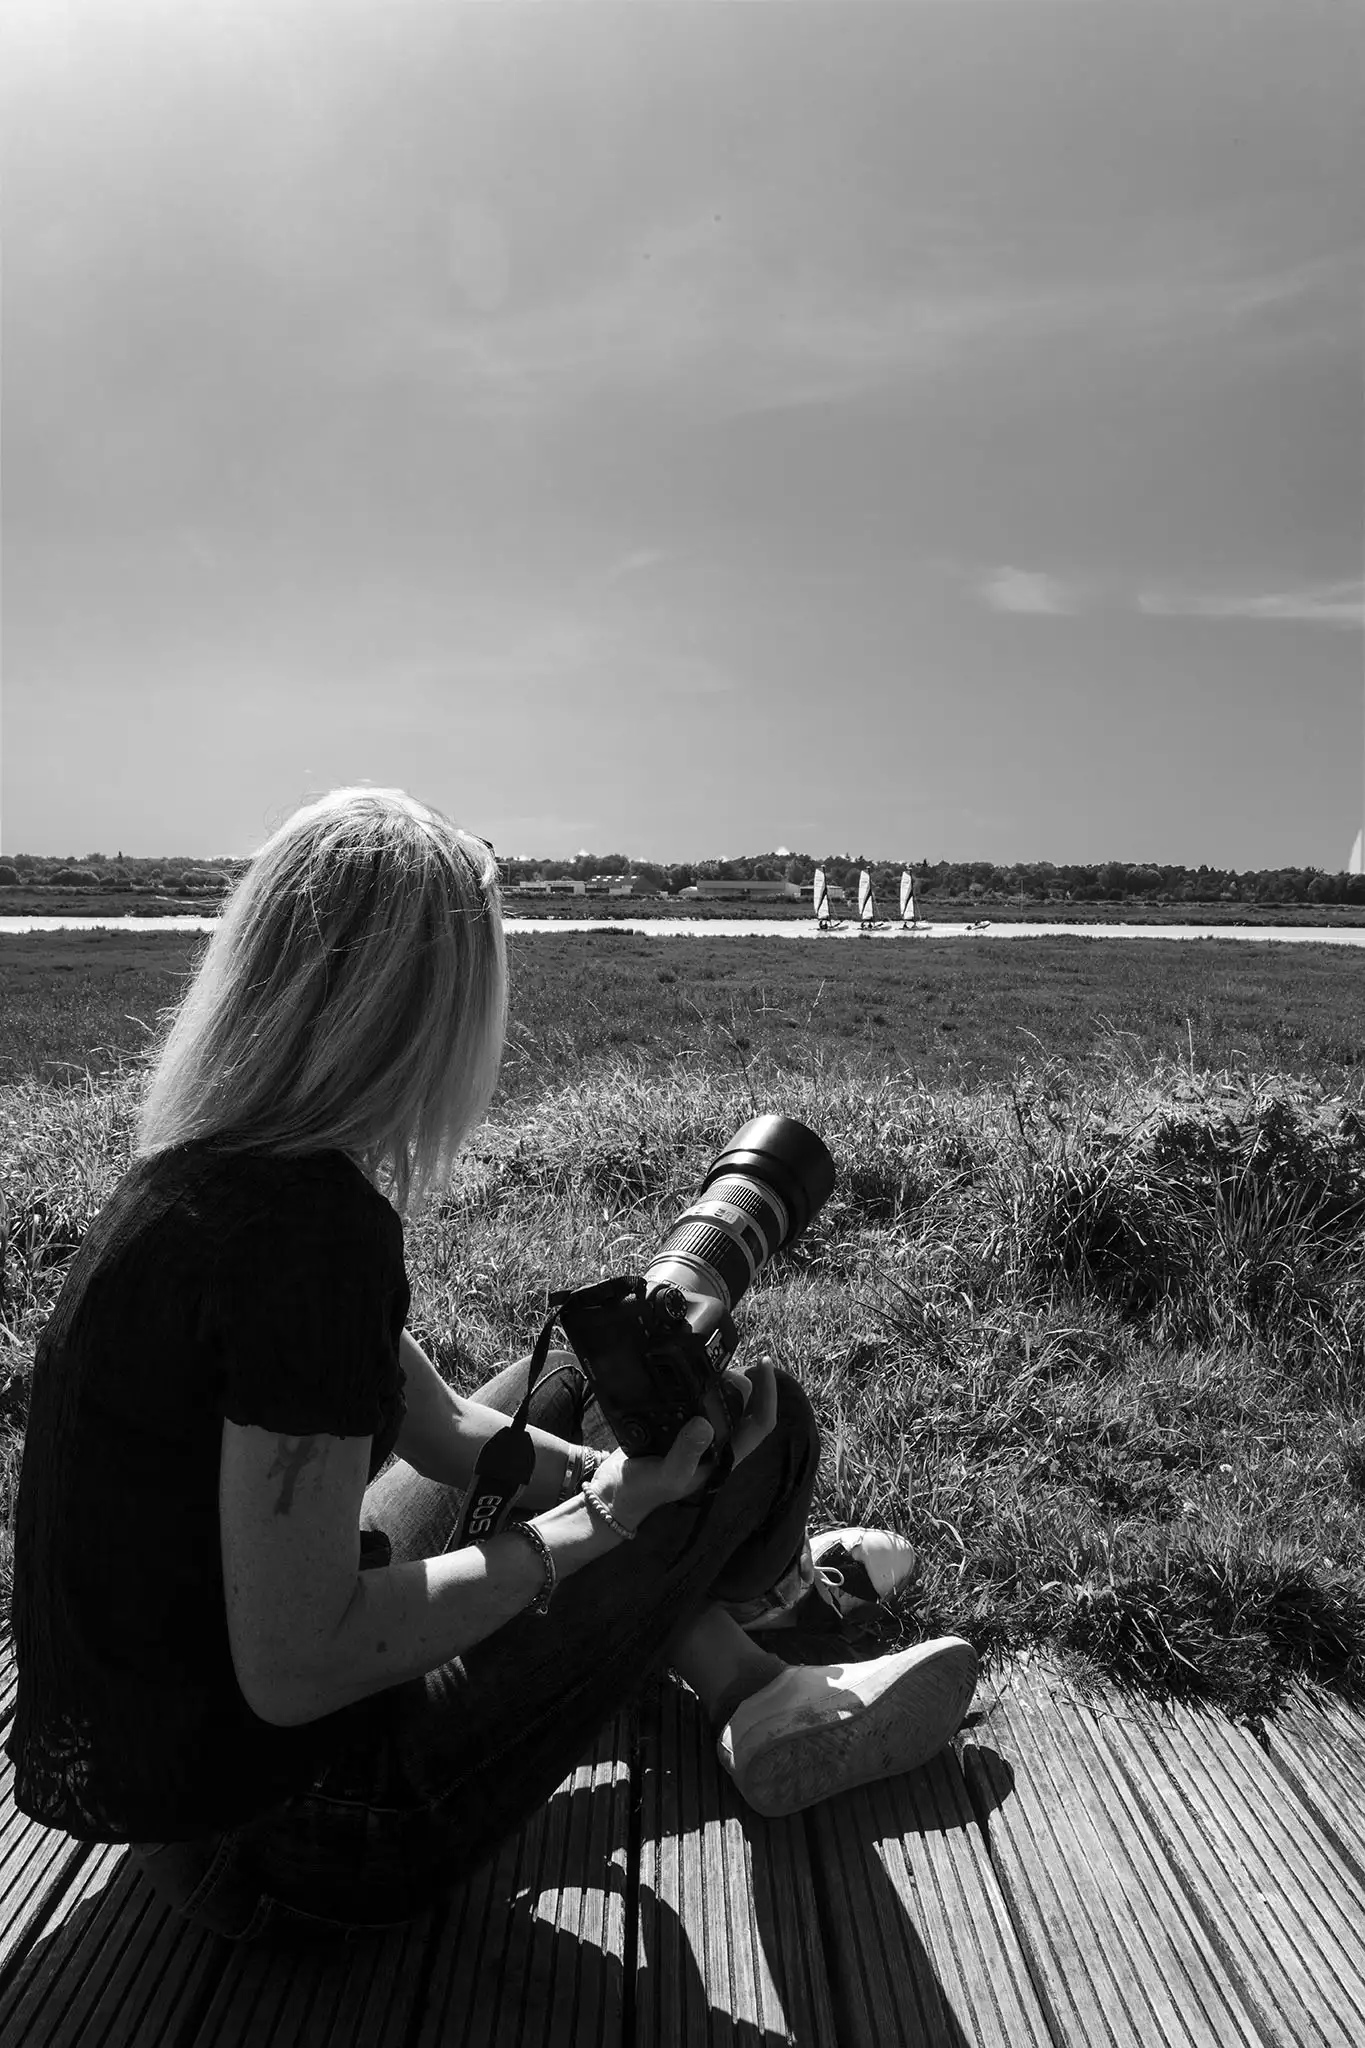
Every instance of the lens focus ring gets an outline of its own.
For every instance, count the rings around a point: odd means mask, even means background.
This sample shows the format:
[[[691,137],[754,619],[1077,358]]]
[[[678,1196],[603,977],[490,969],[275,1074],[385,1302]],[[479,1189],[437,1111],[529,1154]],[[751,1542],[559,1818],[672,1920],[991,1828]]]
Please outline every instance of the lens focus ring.
[[[715,1223],[692,1218],[683,1218],[669,1233],[652,1264],[670,1258],[685,1259],[713,1272],[721,1284],[725,1297],[732,1303],[740,1298],[754,1277],[756,1270],[752,1255],[737,1237]]]
[[[771,1256],[780,1248],[787,1235],[788,1217],[784,1205],[770,1189],[739,1174],[726,1174],[711,1182],[695,1207],[703,1210],[714,1201],[722,1201],[754,1220],[763,1232],[766,1242],[766,1256]]]

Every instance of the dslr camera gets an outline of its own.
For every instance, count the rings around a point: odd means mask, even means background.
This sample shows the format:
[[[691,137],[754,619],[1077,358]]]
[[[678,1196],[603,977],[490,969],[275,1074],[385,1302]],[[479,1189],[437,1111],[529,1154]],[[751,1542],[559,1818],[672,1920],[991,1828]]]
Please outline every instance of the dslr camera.
[[[833,1192],[835,1165],[822,1141],[797,1119],[768,1113],[741,1126],[710,1165],[695,1199],[671,1227],[642,1275],[621,1277],[551,1296],[552,1305],[606,1419],[626,1454],[664,1456],[688,1418],[702,1413],[712,1425],[716,1449],[727,1445],[739,1407],[722,1375],[739,1342],[731,1312],[772,1255],[793,1245]]]

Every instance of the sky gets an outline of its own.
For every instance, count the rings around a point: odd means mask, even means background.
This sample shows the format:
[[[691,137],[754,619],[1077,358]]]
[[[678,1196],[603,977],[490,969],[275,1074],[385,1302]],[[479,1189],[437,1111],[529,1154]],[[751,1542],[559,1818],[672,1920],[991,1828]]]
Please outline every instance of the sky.
[[[1343,868],[1365,807],[1365,8],[1337,0],[903,0],[903,4],[454,4],[454,0],[10,0],[0,35],[0,202],[3,206],[1,840],[4,853],[247,854],[308,795],[355,781],[407,788],[517,856],[609,851],[668,861],[784,848],[886,859],[1145,860]]]

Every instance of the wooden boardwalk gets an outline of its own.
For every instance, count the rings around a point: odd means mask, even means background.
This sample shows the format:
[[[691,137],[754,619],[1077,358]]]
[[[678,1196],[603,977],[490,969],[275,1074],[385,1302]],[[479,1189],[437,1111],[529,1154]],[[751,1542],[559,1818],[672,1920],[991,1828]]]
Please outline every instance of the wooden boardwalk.
[[[1365,1725],[1338,1704],[1302,1696],[1258,1738],[1218,1718],[1114,1697],[1088,1701],[1054,1671],[1033,1666],[981,1684],[973,1717],[953,1750],[919,1772],[779,1822],[751,1815],[720,1770],[691,1694],[670,1682],[604,1732],[596,1749],[491,1868],[405,1932],[336,1946],[242,1949],[194,1931],[160,1906],[120,1848],[79,1846],[16,1813],[9,1764],[0,1777],[0,2043],[5,2048],[609,2048],[778,2048],[1162,2048],[1175,2042],[1197,2048],[1359,2048],[1365,2041]],[[0,1649],[0,1724],[13,1712],[13,1667]]]

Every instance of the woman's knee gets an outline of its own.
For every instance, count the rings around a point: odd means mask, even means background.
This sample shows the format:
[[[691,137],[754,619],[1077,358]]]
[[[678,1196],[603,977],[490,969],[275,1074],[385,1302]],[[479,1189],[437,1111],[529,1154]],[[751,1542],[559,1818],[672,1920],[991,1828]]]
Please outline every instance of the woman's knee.
[[[570,1441],[582,1440],[584,1411],[589,1395],[587,1376],[574,1353],[566,1349],[550,1350],[532,1397],[528,1417],[536,1426]],[[528,1380],[530,1360],[525,1362]]]
[[[558,1349],[549,1351],[531,1397],[528,1419],[532,1425],[574,1441],[580,1433],[587,1386],[581,1365],[570,1350]],[[531,1353],[505,1366],[499,1373],[469,1398],[511,1417],[517,1412],[530,1384]]]
[[[800,1381],[784,1368],[774,1367],[773,1374],[777,1395],[777,1418],[773,1433],[792,1445],[805,1444],[814,1459],[818,1460],[820,1445],[819,1424],[811,1401]]]
[[[775,1368],[776,1414],[773,1426],[763,1441],[734,1467],[726,1488],[750,1495],[756,1512],[765,1512],[798,1492],[808,1493],[812,1489],[820,1455],[821,1441],[818,1423],[810,1399],[797,1379],[781,1368]]]

